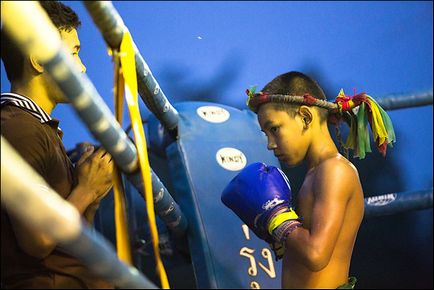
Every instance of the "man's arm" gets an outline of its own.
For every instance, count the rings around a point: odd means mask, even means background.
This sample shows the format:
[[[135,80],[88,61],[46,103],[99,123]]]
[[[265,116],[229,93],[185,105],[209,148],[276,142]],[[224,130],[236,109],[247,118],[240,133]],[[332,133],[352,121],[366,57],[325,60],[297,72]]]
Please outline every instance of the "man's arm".
[[[76,208],[82,216],[90,206],[91,208],[94,202],[99,202],[107,194],[112,185],[112,163],[109,154],[104,154],[105,150],[101,149],[96,152],[90,151],[82,156],[81,160],[81,164],[78,169],[79,173],[79,183],[68,196],[67,201],[76,207]],[[11,222],[18,242],[23,251],[32,256],[39,258],[44,258],[50,254],[56,246],[55,242],[45,235],[36,231],[30,226],[11,217]]]
[[[1,130],[2,134],[20,155],[40,176],[45,176],[48,168],[44,155],[47,150],[49,141],[41,130],[32,122],[18,118],[13,118],[2,122]],[[31,221],[21,222],[12,215],[8,215],[18,244],[24,252],[32,256],[39,258],[45,257],[55,246],[54,242],[47,236],[35,231],[31,225]],[[25,180],[16,182],[27,182]]]
[[[96,200],[107,193],[111,186],[111,178],[112,166],[111,157],[101,149],[94,153],[91,150],[82,156],[81,164],[79,170],[79,183],[68,196],[67,201],[76,207],[80,214],[83,214],[89,206]],[[50,170],[47,159],[50,142],[40,129],[30,124],[23,125],[13,119],[2,123],[2,134],[25,160],[29,163],[36,172],[42,176],[46,176],[47,170]],[[29,221],[24,223],[10,215],[10,220],[18,243],[21,249],[26,253],[37,258],[43,258],[49,255],[56,246],[56,243],[47,236],[33,229]],[[10,130],[14,130],[13,134]]]
[[[340,160],[332,159],[324,162],[317,170],[312,187],[314,200],[309,224],[299,228],[291,233],[286,240],[286,255],[297,256],[298,259],[312,271],[319,271],[326,267],[329,262],[336,245],[337,240],[341,231],[348,202],[354,188],[353,183],[359,180],[356,171],[346,161]]]

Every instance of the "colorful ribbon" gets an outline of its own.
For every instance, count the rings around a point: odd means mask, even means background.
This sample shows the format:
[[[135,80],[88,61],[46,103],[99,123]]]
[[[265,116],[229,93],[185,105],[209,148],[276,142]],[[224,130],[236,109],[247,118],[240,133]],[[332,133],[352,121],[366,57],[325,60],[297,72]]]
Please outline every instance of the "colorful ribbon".
[[[371,152],[370,141],[370,135],[368,129],[368,122],[372,132],[373,138],[380,153],[384,156],[386,155],[387,147],[393,147],[393,144],[396,140],[394,129],[390,118],[387,114],[372,97],[364,93],[362,93],[352,96],[346,96],[342,88],[336,98],[336,99],[340,112],[350,112],[351,119],[350,132],[345,145],[346,148],[354,150],[354,157],[357,157],[361,159],[365,158],[367,152]],[[358,111],[354,113],[355,107],[358,107]]]

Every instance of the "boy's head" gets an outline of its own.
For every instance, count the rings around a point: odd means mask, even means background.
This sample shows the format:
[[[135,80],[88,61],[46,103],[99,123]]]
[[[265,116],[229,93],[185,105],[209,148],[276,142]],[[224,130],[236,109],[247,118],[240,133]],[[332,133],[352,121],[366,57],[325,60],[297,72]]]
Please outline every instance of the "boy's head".
[[[1,33],[1,41],[2,45],[1,50],[1,57],[4,64],[7,76],[12,85],[15,83],[26,82],[34,76],[40,75],[43,71],[42,67],[32,56],[28,57],[23,55],[19,48],[7,33],[2,28]],[[69,7],[58,1],[41,1],[39,2],[51,20],[58,30],[62,39],[70,50],[74,58],[79,65],[81,70],[86,71],[78,56],[78,52],[80,48],[80,44],[76,30],[81,24],[81,23],[76,13]]]
[[[312,140],[313,134],[317,134],[327,129],[327,119],[328,113],[327,109],[315,106],[309,106],[301,103],[279,102],[278,95],[292,96],[296,96],[302,99],[307,95],[322,100],[326,100],[325,94],[319,85],[309,77],[299,72],[290,72],[277,77],[270,82],[262,89],[261,93],[264,98],[258,99],[256,103],[251,103],[249,98],[249,106],[257,113],[260,126],[263,132],[267,135],[268,141],[268,149],[273,151],[277,158],[283,163],[291,167],[297,165],[304,160]],[[276,96],[277,100],[269,98],[269,96]]]
[[[261,93],[272,95],[296,96],[301,97],[308,95],[316,99],[322,100],[326,101],[326,97],[322,89],[317,82],[301,72],[292,71],[278,76],[266,85],[261,91]],[[255,104],[251,101],[249,105],[253,110],[257,112],[262,104],[270,102],[274,104],[274,107],[278,110],[284,110],[294,116],[297,109],[303,104],[274,101],[270,99],[265,101],[261,101]],[[327,121],[328,110],[320,107],[311,107],[316,110],[317,109],[322,121]]]
[[[330,112],[331,121],[335,123],[337,130],[337,136],[342,148],[346,152],[348,148],[354,150],[354,156],[363,159],[366,152],[371,152],[370,145],[370,135],[368,131],[368,121],[378,149],[385,157],[387,146],[392,147],[392,143],[396,141],[393,125],[388,115],[377,103],[372,97],[363,92],[353,96],[345,95],[342,88],[334,102],[328,102],[322,89],[314,80],[299,72],[289,72],[275,78],[263,88],[261,92],[247,90],[248,98],[247,104],[251,110],[257,113],[260,126],[267,136],[269,150],[273,150],[276,156],[290,167],[298,164],[305,159],[308,152],[315,153],[324,151],[328,142],[329,152],[336,151],[327,126]],[[352,127],[345,146],[339,135],[338,125],[341,120],[345,120]],[[355,126],[351,124],[365,124],[362,126]],[[352,110],[358,107],[357,114]],[[317,148],[309,151],[309,148]]]

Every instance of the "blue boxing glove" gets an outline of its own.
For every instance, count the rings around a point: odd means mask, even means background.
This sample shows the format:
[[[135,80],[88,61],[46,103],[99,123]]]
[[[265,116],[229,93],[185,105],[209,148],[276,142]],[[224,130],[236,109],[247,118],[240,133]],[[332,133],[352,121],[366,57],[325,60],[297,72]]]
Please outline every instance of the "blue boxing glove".
[[[291,206],[292,198],[292,192],[287,178],[283,172],[278,168],[273,166],[268,166],[263,163],[254,163],[244,168],[237,176],[235,176],[224,190],[221,197],[223,203],[228,207],[254,232],[256,236],[268,242],[274,251],[277,259],[282,257],[286,238],[288,234],[301,225],[299,218]]]

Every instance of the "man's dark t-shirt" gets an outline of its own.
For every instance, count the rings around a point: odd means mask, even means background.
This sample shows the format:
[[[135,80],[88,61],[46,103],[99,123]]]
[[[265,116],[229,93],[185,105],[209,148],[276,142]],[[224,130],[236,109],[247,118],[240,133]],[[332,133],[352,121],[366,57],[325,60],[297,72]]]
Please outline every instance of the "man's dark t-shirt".
[[[50,117],[32,101],[22,96],[15,94],[2,94],[1,102],[1,134],[34,170],[60,195],[66,199],[72,191],[74,184],[73,166],[67,155],[61,139],[61,132],[58,128],[58,121]],[[8,288],[113,288],[109,284],[98,279],[75,258],[61,251],[57,248],[44,259],[38,259],[27,254],[19,248],[8,214],[2,207],[1,212],[1,268],[2,286]],[[24,179],[16,182],[25,182]],[[16,98],[16,102],[12,101]]]

